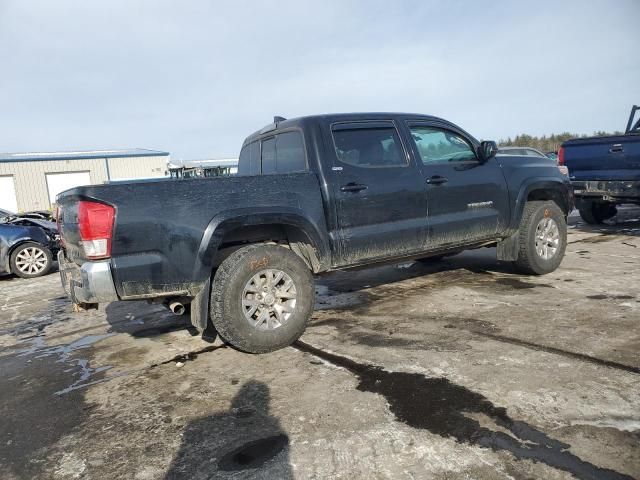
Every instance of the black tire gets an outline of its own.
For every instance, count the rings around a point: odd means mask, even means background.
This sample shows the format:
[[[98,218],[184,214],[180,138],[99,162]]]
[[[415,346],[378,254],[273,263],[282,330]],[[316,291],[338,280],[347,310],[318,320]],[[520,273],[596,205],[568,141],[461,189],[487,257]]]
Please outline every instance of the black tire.
[[[20,245],[14,249],[10,257],[10,264],[11,272],[22,278],[36,278],[47,274],[51,269],[53,261],[53,257],[51,251],[46,247],[36,242],[27,242]],[[31,266],[25,266],[24,262],[25,256],[34,257],[36,262]]]
[[[542,275],[554,271],[561,263],[565,252],[567,241],[567,229],[565,215],[555,202],[549,201],[532,201],[526,203],[524,209],[519,229],[519,250],[518,257],[515,263],[516,268],[523,273],[535,275]],[[549,258],[545,258],[538,253],[536,247],[536,232],[539,224],[546,218],[550,218],[555,222],[558,232],[558,242],[555,252]]]
[[[244,247],[234,252],[221,263],[214,276],[211,295],[211,318],[213,325],[222,339],[241,351],[252,353],[262,353],[271,352],[289,346],[302,335],[311,317],[315,301],[315,289],[312,273],[303,260],[287,248],[270,244],[258,244]],[[289,317],[276,327],[261,329],[253,325],[245,314],[245,308],[251,308],[243,306],[243,297],[245,288],[251,280],[269,269],[284,272],[292,281],[296,292],[295,305],[287,307],[292,309]],[[274,317],[269,316],[268,325]],[[274,286],[273,292],[277,291]]]
[[[592,202],[585,202],[582,208],[579,209],[579,213],[582,219],[588,224],[602,224],[604,221],[613,217],[617,214],[617,210],[614,204],[598,202],[590,201]]]

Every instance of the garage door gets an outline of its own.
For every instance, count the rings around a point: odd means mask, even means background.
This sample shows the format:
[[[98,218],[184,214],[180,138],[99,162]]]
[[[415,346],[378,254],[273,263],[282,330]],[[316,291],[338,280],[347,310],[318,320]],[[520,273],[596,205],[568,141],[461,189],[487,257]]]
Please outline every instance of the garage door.
[[[7,210],[13,212],[18,212],[14,180],[13,176],[0,176],[0,209]]]
[[[47,183],[50,203],[53,204],[57,195],[63,191],[78,186],[91,184],[90,175],[88,171],[84,171],[82,172],[54,173],[50,174],[46,174]]]

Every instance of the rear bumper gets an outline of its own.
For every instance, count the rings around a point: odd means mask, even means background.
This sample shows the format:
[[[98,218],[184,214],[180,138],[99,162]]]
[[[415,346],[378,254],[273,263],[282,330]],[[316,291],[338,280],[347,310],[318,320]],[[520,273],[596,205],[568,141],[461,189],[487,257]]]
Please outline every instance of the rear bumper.
[[[109,261],[85,262],[81,267],[65,258],[64,250],[60,250],[58,254],[59,270],[63,287],[74,303],[87,303],[85,304],[111,302],[119,299],[115,288]]]
[[[627,180],[629,181],[619,180],[605,181],[599,180],[589,180],[585,181],[571,181],[577,201],[581,199],[590,200],[601,199],[606,201],[621,202],[628,201],[634,203],[640,202],[640,181],[634,180]]]

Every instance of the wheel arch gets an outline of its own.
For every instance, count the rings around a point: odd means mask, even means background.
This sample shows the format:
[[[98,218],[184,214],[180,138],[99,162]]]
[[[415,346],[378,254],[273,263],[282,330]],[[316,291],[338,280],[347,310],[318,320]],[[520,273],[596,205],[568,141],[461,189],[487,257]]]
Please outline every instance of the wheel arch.
[[[261,207],[248,209],[238,209],[225,212],[213,218],[206,228],[197,253],[197,277],[201,280],[206,280],[211,274],[212,269],[224,259],[228,253],[246,244],[269,241],[286,243],[297,255],[301,257],[314,273],[326,270],[330,264],[330,256],[327,242],[321,233],[320,228],[299,209],[278,207],[277,210]]]
[[[8,270],[10,272],[10,258],[14,251],[24,244],[29,243],[36,243],[47,249],[51,252],[51,250],[48,244],[48,239],[46,235],[41,232],[37,232],[41,234],[32,235],[33,231],[31,233],[18,236],[13,238],[10,243],[7,244],[6,251],[6,259]],[[39,239],[34,237],[41,237]]]
[[[574,204],[572,188],[560,179],[551,177],[549,178],[535,178],[530,181],[521,187],[517,197],[515,207],[511,221],[511,227],[514,231],[518,229],[523,213],[525,205],[527,201],[554,201],[567,216],[573,208]]]
[[[51,258],[50,265],[54,260],[53,253],[51,249],[47,244],[30,237],[23,237],[18,240],[14,243],[9,246],[7,250],[6,257],[6,272],[16,274],[12,267],[11,262],[11,258],[16,251],[21,247],[26,244],[32,243],[38,245],[49,252],[51,254]],[[50,266],[47,268],[51,268]]]

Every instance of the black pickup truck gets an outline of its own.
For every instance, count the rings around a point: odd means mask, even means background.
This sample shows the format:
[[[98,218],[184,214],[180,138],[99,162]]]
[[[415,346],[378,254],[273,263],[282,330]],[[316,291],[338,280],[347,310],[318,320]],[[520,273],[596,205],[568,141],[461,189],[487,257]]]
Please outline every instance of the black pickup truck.
[[[456,125],[435,117],[411,114],[361,113],[311,116],[287,120],[276,116],[273,123],[246,138],[240,154],[238,175],[229,177],[134,182],[74,188],[58,195],[58,222],[64,245],[59,255],[62,283],[75,304],[86,307],[106,301],[148,299],[164,302],[178,314],[190,303],[191,321],[198,329],[214,331],[239,350],[256,353],[272,351],[293,343],[303,332],[314,308],[314,274],[388,261],[431,258],[485,246],[497,246],[497,258],[512,261],[527,274],[545,274],[559,267],[566,247],[566,215],[574,207],[570,181],[549,158],[496,156],[496,142],[480,142]]]
[[[583,220],[590,224],[597,224],[615,216],[617,212],[616,206],[624,204],[640,205],[640,118],[634,118],[640,110],[640,106],[632,106],[625,133],[621,135],[599,136],[575,139],[564,142],[558,153],[558,162],[567,167],[573,184],[577,207]]]

